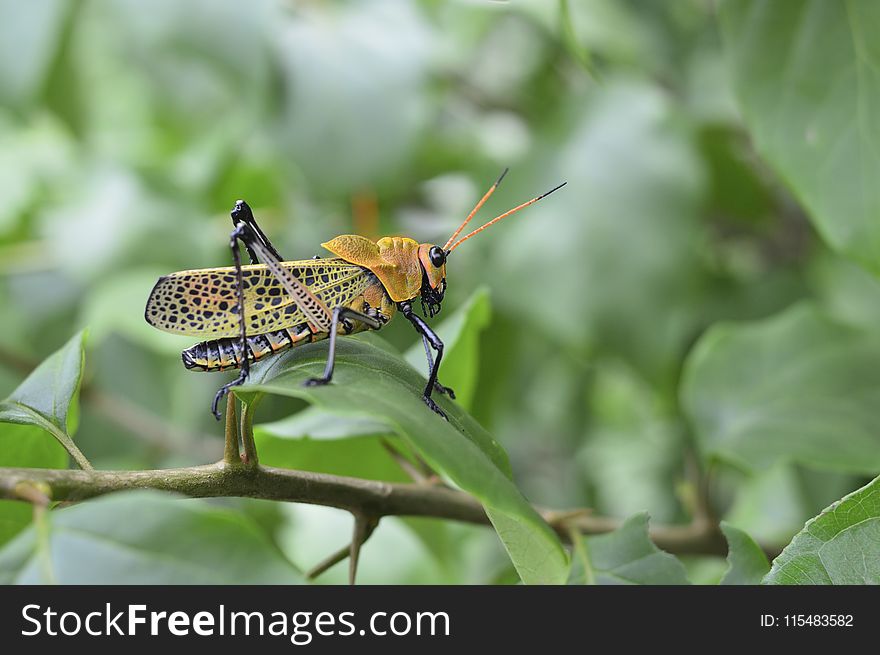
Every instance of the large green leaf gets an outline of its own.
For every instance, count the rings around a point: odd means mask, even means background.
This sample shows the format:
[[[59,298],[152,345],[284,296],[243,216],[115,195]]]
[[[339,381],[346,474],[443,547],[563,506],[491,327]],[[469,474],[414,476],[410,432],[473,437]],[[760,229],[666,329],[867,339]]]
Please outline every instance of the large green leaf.
[[[770,566],[765,554],[753,539],[745,532],[725,522],[721,522],[721,529],[727,540],[729,549],[727,558],[728,568],[720,582],[723,585],[758,585],[769,570]]]
[[[9,467],[52,468],[66,468],[68,464],[68,456],[64,448],[56,441],[47,437],[43,430],[34,426],[20,425],[7,425],[0,429],[0,466]],[[31,505],[16,501],[0,500],[0,545],[4,544],[30,523],[32,515]]]
[[[638,513],[627,519],[621,527],[608,534],[582,538],[582,543],[576,546],[575,569],[580,568],[586,581],[599,584],[678,585],[689,584],[684,567],[676,557],[658,549],[649,538],[647,513]]]
[[[318,441],[328,441],[358,437],[389,435],[388,428],[380,422],[369,418],[336,414],[315,406],[311,406],[293,415],[277,421],[256,426],[255,431],[258,436],[263,435],[293,441],[306,438]]]
[[[91,468],[74,443],[70,434],[75,431],[75,421],[69,419],[76,416],[76,408],[72,406],[81,382],[84,358],[83,349],[85,333],[80,331],[63,347],[39,365],[12,394],[0,403],[0,422],[35,426],[41,428],[56,438],[83,468]]]
[[[0,546],[6,543],[25,528],[31,522],[33,511],[32,507],[25,503],[7,500],[0,500]]]
[[[880,4],[872,0],[804,0],[768,3],[758,0],[724,0],[720,13],[721,27],[736,92],[758,149],[787,181],[808,211],[817,228],[832,246],[880,272],[880,187],[876,182],[880,177],[880,52],[876,36],[880,30]]]
[[[451,387],[455,391],[457,402],[466,408],[470,408],[477,386],[479,371],[479,345],[480,333],[488,326],[491,316],[489,293],[487,287],[480,287],[470,296],[468,300],[451,315],[437,325],[436,331],[444,343],[444,352],[439,376],[443,384]],[[406,360],[417,370],[427,372],[427,362],[423,344],[420,340],[405,353]]]
[[[337,365],[333,384],[322,387],[303,387],[304,380],[320,375],[326,358],[326,343],[309,344],[255,367],[250,382],[235,392],[247,402],[255,402],[261,394],[268,393],[301,398],[335,413],[378,421],[416,450],[431,466],[483,503],[524,582],[541,583],[563,582],[568,574],[567,557],[556,535],[522,496],[511,480],[509,464],[503,450],[477,422],[453,402],[443,398],[437,399],[450,418],[448,422],[427,408],[421,398],[424,382],[420,375],[386,347],[377,345],[375,334],[364,337],[341,339],[337,347]]]
[[[83,466],[88,467],[88,463],[74,444],[71,435],[75,432],[78,410],[76,400],[82,376],[84,333],[78,333],[63,347],[40,364],[0,405],[0,423],[7,423],[0,430],[0,466],[48,468],[66,468],[68,464],[68,452]],[[32,509],[25,504],[12,501],[0,501],[0,544],[5,543],[24,528],[31,521]],[[56,439],[49,438],[47,432]]]
[[[66,509],[54,511],[49,516],[48,536],[41,536],[32,528],[18,536],[0,552],[0,583],[30,584],[53,581],[64,584],[293,584],[301,582],[301,576],[267,539],[259,527],[242,514],[214,507],[201,500],[182,500],[166,494],[139,491],[115,494]]]
[[[784,551],[774,560],[772,568],[762,582],[769,584],[880,584],[880,477],[833,504],[816,517],[810,520]]]
[[[765,468],[781,460],[795,461],[817,468],[870,474],[880,470],[880,337],[853,327],[838,324],[810,304],[800,304],[770,319],[751,323],[716,325],[703,336],[687,360],[682,389],[682,400],[706,456],[722,458],[748,469]]]
[[[382,445],[379,437],[356,437],[327,440],[316,440],[306,437],[295,439],[280,438],[262,428],[255,431],[256,442],[261,463],[271,466],[392,482],[405,482],[410,480]]]

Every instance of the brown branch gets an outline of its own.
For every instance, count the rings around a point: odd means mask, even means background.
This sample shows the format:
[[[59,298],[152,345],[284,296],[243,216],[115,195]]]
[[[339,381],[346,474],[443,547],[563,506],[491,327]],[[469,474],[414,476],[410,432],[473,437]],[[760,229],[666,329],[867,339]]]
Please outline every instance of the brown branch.
[[[193,467],[139,471],[95,471],[15,468],[0,468],[0,498],[19,499],[20,484],[41,485],[53,501],[78,501],[117,491],[137,489],[152,489],[196,497],[243,497],[321,505],[346,510],[356,516],[421,516],[485,525],[490,524],[482,507],[472,496],[441,485],[401,484],[260,466],[229,465],[221,463]],[[725,555],[728,547],[716,524],[700,520],[688,525],[654,526],[650,536],[659,548],[675,554]],[[573,525],[585,535],[606,533],[620,526],[619,520],[591,515],[581,510],[570,512],[542,512],[552,527],[567,541],[567,528]],[[780,547],[765,546],[764,550],[771,558],[780,552]]]

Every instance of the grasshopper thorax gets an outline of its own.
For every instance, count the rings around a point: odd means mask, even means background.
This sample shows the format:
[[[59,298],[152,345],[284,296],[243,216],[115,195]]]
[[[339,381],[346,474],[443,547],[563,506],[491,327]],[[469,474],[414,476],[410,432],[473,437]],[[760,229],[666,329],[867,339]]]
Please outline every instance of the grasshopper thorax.
[[[433,315],[438,311],[445,291],[445,265],[446,253],[436,245],[419,243],[407,237],[384,237],[375,242],[359,235],[343,235],[321,245],[331,252],[345,260],[370,270],[381,282],[390,298],[396,303],[410,301],[421,296],[427,310]]]

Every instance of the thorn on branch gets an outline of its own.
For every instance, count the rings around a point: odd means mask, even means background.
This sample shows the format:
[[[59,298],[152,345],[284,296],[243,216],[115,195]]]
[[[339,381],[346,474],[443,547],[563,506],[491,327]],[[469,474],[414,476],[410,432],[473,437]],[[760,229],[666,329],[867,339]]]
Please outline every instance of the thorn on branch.
[[[379,522],[379,518],[372,516],[368,517],[362,514],[352,514],[355,519],[352,542],[332,554],[305,574],[307,579],[314,579],[345,559],[350,558],[349,580],[350,584],[354,584],[360,549],[363,544],[369,539]]]
[[[350,551],[349,570],[349,584],[354,586],[355,582],[360,551],[361,547],[370,536],[378,524],[378,520],[374,517],[361,514],[354,514],[355,521]]]

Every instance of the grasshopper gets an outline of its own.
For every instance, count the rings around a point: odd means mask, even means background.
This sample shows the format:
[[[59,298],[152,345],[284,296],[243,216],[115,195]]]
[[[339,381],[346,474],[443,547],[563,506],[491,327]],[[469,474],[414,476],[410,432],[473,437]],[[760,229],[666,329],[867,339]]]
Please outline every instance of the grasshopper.
[[[323,376],[307,380],[306,385],[325,385],[331,381],[334,369],[337,335],[382,329],[398,310],[414,327],[423,340],[430,374],[422,396],[428,407],[446,419],[446,415],[431,397],[433,391],[455,398],[454,392],[437,381],[444,347],[442,340],[413,309],[413,302],[420,298],[423,316],[433,318],[440,310],[446,289],[446,265],[449,255],[462,243],[492,225],[560,189],[564,183],[500,215],[459,239],[461,232],[497,188],[507,172],[506,168],[442,247],[399,236],[384,237],[375,242],[359,235],[341,235],[321,245],[335,257],[316,257],[310,260],[285,261],[260,228],[249,205],[242,200],[237,201],[231,213],[234,228],[229,239],[234,266],[176,272],[160,278],[151,292],[144,314],[148,324],[168,332],[207,339],[183,351],[182,360],[186,369],[212,372],[239,369],[239,377],[218,389],[210,410],[220,420],[219,403],[230,389],[247,381],[251,363],[300,345],[328,339],[328,354]],[[241,265],[240,241],[250,257],[251,265]]]

